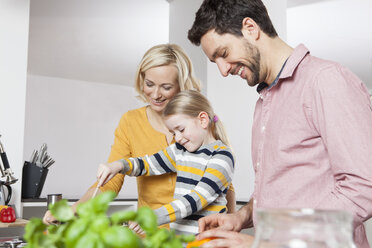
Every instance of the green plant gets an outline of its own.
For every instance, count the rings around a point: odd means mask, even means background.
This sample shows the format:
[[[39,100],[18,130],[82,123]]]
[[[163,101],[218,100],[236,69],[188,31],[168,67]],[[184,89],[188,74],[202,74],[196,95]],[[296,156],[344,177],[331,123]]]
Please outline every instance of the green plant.
[[[171,230],[157,228],[157,218],[153,211],[147,207],[143,207],[137,211],[120,211],[113,214],[109,217],[106,214],[109,204],[117,195],[113,192],[104,192],[96,197],[78,206],[75,215],[72,210],[68,205],[66,200],[62,200],[50,206],[50,210],[55,218],[62,223],[58,225],[45,225],[40,218],[32,218],[26,226],[24,238],[27,242],[27,247],[32,248],[183,248],[182,243],[193,241],[194,235],[177,235]],[[136,221],[146,233],[145,237],[141,238],[127,227],[122,225],[128,221]]]

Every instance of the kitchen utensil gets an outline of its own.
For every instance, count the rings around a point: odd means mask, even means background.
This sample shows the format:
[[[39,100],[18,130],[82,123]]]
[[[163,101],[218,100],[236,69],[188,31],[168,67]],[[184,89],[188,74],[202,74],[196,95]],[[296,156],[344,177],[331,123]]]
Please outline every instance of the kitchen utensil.
[[[94,198],[96,195],[99,189],[99,187],[96,187],[94,192],[91,198]]]
[[[49,170],[48,169],[44,167],[40,167],[27,161],[25,161],[22,172],[22,198],[39,198],[40,195],[42,190]]]
[[[60,200],[62,200],[62,194],[48,194],[47,197],[47,209],[49,209],[49,205],[53,204]]]
[[[41,168],[48,168],[53,164],[56,162],[48,155],[47,150],[47,144],[45,143],[43,143],[39,150],[40,151],[34,150],[33,152],[30,159],[31,164],[35,164],[37,166]]]
[[[48,155],[47,150],[48,147],[46,143],[43,143],[39,150],[34,150],[32,154],[29,162],[25,161],[23,168],[22,179],[23,177],[22,184],[22,198],[37,198],[40,196],[43,186],[45,182],[48,171],[48,168],[56,162]]]
[[[29,161],[33,164],[37,163],[36,162],[38,157],[38,151],[36,150],[34,150],[34,157],[33,155],[32,160]]]
[[[24,245],[22,246],[21,244],[25,244],[22,240],[17,237],[15,238],[9,238],[10,239],[9,240],[5,240],[2,242],[0,242],[0,247],[14,248],[17,247],[17,248],[20,247],[24,247]],[[9,239],[7,238],[4,239]]]
[[[38,160],[41,164],[43,163],[47,152],[47,147],[46,143],[43,143],[40,149]]]
[[[48,168],[55,162],[52,158],[48,158],[48,159],[44,164],[44,168]]]
[[[4,178],[6,179],[0,180],[3,184],[9,185],[14,183],[19,179],[17,179],[13,176],[13,172],[11,171],[8,159],[4,149],[3,145],[0,140],[0,153],[3,166],[2,167],[0,163],[0,169],[2,178]],[[0,136],[1,138],[1,134]]]
[[[34,159],[35,161],[37,151],[35,150],[34,150],[31,156],[29,161],[32,163],[33,163]]]
[[[12,194],[12,189],[10,185],[0,183],[0,205],[8,205],[10,201]],[[5,195],[5,187],[7,190],[7,198]]]

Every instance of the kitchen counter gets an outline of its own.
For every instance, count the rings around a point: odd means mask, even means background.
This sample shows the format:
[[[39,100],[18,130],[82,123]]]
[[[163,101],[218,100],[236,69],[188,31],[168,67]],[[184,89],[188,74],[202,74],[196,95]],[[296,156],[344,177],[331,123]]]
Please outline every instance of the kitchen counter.
[[[21,201],[23,203],[30,203],[35,202],[40,203],[47,202],[47,199],[45,198],[22,198]],[[116,198],[112,201],[115,202],[130,202],[137,201],[137,198]],[[63,199],[67,199],[70,202],[74,202],[80,199],[81,198],[75,197],[63,197]]]
[[[16,219],[16,221],[11,223],[6,223],[0,222],[0,228],[16,227],[21,227],[25,226],[28,222],[28,220],[22,219]]]
[[[21,204],[21,209],[20,216],[25,219],[29,219],[35,217],[42,218],[47,210],[47,202],[45,198],[40,198],[36,199],[22,199]],[[137,199],[133,198],[127,198],[125,199],[114,199],[109,205],[108,213],[109,215],[116,211],[123,210],[137,210]],[[68,200],[68,204],[71,205],[79,199],[78,197],[72,198],[67,198],[63,198]]]

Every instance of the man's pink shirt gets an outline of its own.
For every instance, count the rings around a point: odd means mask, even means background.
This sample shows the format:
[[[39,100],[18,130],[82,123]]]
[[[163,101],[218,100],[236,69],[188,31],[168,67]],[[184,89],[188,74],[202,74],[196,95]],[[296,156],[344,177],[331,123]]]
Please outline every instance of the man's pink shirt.
[[[307,48],[303,45],[299,45],[288,59],[276,85],[269,89],[262,90],[255,109],[252,136],[252,156],[255,173],[254,208],[298,208],[339,209],[351,212],[354,218],[354,239],[359,248],[369,248],[363,224],[372,215],[372,109],[368,90],[361,80],[350,71],[338,64],[311,56]]]

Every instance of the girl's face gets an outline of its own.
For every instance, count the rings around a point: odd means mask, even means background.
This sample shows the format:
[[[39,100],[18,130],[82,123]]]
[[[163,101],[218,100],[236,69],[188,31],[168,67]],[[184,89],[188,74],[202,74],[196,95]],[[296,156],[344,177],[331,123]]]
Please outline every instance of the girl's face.
[[[176,115],[171,115],[164,118],[165,125],[167,126],[169,130],[175,137],[175,141],[186,148],[189,152],[193,152],[200,148],[202,145],[210,143],[210,135],[208,129],[209,122],[205,123],[205,119],[199,117],[191,117],[187,115],[181,114],[174,114]]]
[[[168,103],[180,90],[178,82],[178,71],[176,67],[171,65],[161,66],[148,69],[145,73],[143,91],[150,105],[151,109],[157,112],[162,112]]]

